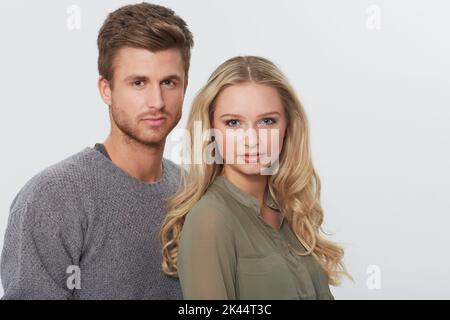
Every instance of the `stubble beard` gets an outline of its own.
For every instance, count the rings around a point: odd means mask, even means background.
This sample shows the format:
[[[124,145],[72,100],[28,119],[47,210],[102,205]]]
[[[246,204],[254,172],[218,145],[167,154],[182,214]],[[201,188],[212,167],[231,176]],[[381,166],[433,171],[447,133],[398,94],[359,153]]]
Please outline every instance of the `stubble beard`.
[[[169,122],[172,118],[167,115],[166,123],[159,127],[151,128],[140,128],[139,118],[136,123],[122,111],[112,106],[110,106],[112,120],[121,133],[124,137],[127,143],[136,143],[144,145],[148,147],[155,148],[160,147],[165,144],[166,137],[176,125],[179,120],[171,123]],[[150,135],[145,133],[151,131]]]

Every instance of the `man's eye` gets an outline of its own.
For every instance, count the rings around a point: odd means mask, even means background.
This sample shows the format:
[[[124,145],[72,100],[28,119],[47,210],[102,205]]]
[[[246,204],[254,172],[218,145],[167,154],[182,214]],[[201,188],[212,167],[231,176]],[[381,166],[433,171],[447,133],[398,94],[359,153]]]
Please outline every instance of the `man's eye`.
[[[137,80],[133,82],[133,86],[140,87],[141,87],[145,84],[143,80]]]
[[[175,86],[175,83],[171,80],[165,80],[161,83],[164,85],[171,87]]]
[[[271,125],[276,123],[276,120],[272,118],[265,118],[261,120],[264,125]]]
[[[230,127],[235,127],[239,125],[239,120],[233,119],[225,121],[225,124]]]

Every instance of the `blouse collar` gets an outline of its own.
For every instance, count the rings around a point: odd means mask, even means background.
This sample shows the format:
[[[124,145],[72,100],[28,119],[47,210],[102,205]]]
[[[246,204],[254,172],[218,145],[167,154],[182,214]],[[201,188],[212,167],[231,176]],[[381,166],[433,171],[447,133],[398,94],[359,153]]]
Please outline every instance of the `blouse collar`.
[[[259,203],[257,199],[252,195],[242,190],[229,181],[228,179],[221,175],[218,175],[213,182],[223,185],[237,201],[248,207],[259,208]],[[280,211],[280,208],[269,190],[267,190],[265,194],[265,204],[272,209],[276,211]]]

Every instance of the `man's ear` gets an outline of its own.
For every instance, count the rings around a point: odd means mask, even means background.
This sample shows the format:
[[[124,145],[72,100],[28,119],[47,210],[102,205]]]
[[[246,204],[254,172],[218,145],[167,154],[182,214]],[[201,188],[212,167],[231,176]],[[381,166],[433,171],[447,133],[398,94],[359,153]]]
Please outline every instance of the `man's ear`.
[[[107,80],[107,79],[102,76],[100,76],[98,80],[98,85],[99,91],[103,101],[109,106],[111,105],[111,90],[110,81]]]

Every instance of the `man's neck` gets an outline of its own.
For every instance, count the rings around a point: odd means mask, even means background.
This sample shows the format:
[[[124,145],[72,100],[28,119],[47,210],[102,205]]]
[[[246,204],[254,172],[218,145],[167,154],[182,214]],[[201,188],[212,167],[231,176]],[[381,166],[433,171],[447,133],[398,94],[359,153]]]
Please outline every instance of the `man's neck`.
[[[164,141],[161,145],[149,146],[127,137],[110,134],[103,144],[113,163],[128,174],[138,180],[148,183],[152,183],[160,181],[163,173],[162,162],[164,147]]]

